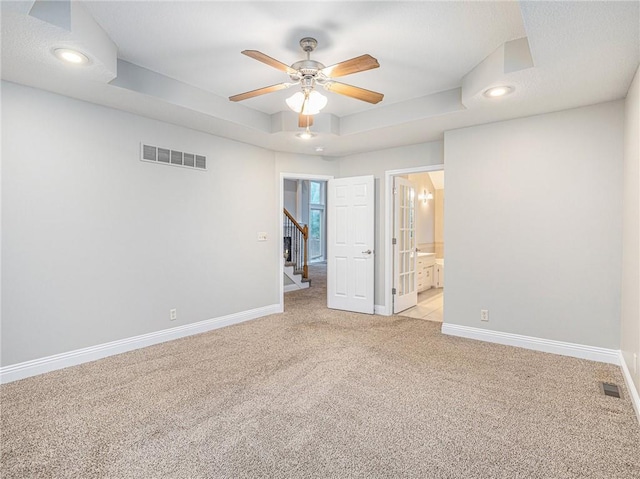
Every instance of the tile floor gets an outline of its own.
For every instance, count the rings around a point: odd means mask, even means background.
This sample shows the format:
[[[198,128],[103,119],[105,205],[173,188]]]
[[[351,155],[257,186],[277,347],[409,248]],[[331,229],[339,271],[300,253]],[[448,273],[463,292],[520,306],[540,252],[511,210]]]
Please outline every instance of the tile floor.
[[[402,316],[439,322],[443,322],[443,288],[432,288],[418,294],[418,304],[414,307],[408,309],[398,314]]]

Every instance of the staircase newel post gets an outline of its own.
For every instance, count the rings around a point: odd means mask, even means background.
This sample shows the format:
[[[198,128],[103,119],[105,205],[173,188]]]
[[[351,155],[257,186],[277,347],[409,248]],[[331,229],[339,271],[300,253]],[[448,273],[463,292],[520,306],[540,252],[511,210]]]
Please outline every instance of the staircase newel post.
[[[304,225],[303,229],[304,241],[304,254],[303,273],[303,277],[304,279],[308,279],[308,225]]]

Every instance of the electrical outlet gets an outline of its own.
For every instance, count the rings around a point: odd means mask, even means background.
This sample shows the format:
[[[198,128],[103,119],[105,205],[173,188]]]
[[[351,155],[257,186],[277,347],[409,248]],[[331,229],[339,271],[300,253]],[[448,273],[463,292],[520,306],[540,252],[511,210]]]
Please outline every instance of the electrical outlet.
[[[170,309],[170,320],[176,320],[177,318],[177,309]]]
[[[259,232],[258,235],[258,241],[266,241],[267,239],[267,233],[265,232]]]
[[[489,314],[488,310],[483,310],[485,309],[481,310],[481,314],[480,319],[482,321],[489,321]]]

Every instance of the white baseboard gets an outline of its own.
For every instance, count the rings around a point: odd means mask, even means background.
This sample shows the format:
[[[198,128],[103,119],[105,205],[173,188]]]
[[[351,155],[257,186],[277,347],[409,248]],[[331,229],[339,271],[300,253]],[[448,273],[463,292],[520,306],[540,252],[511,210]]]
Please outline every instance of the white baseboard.
[[[613,364],[620,365],[620,357],[619,350],[608,349],[565,342],[507,333],[471,327],[443,323],[442,328],[442,333],[449,335],[473,339],[550,353]]]
[[[188,336],[263,317],[280,312],[280,304],[267,306],[185,325],[93,346],[7,366],[0,368],[0,384],[6,383],[60,369],[96,360],[137,349]]]
[[[632,376],[624,357],[621,351],[619,355],[620,365],[622,370],[626,385],[627,389],[629,392],[630,398],[634,408],[637,418],[640,424],[640,395],[633,382]]]

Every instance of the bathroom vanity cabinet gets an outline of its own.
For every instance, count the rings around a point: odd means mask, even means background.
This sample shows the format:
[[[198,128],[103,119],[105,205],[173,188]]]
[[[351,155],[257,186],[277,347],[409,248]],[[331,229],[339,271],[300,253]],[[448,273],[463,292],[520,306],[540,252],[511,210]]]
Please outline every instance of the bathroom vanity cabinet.
[[[422,292],[435,286],[433,278],[434,278],[435,258],[435,253],[418,253],[417,262],[417,291]]]
[[[434,266],[434,273],[433,280],[434,287],[439,288],[443,288],[444,286],[444,264],[439,262],[435,262],[437,263]]]

